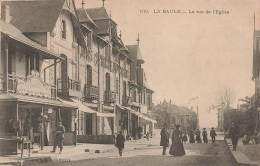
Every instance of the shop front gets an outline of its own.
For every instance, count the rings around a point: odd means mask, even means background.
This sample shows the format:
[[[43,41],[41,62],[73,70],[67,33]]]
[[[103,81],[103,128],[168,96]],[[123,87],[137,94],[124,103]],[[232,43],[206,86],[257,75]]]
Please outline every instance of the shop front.
[[[66,129],[64,145],[71,145],[76,144],[75,135],[73,114],[77,108],[73,106],[65,104],[56,100],[32,96],[23,95],[17,94],[0,94],[0,115],[1,119],[0,124],[0,137],[10,139],[21,139],[23,138],[31,141],[33,147],[38,145],[42,150],[44,146],[49,146],[53,145],[54,141],[55,132],[58,120],[61,120]]]

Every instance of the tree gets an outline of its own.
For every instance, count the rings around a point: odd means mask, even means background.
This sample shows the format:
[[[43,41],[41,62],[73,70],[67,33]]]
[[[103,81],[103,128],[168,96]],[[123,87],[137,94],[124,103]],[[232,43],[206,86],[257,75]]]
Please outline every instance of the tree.
[[[231,124],[230,117],[230,113],[229,109],[232,107],[230,107],[233,102],[235,98],[235,94],[234,90],[229,87],[226,87],[222,89],[217,92],[217,103],[218,105],[222,105],[222,109],[223,107],[227,113],[228,129],[230,126],[230,122]]]

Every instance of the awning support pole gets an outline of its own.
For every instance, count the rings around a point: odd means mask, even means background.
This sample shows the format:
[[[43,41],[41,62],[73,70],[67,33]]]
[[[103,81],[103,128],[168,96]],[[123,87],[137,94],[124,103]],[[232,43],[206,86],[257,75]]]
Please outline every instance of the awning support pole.
[[[5,91],[8,92],[8,67],[9,63],[8,62],[8,55],[9,57],[8,52],[8,41],[5,41],[5,49],[4,47],[5,51],[5,76],[4,74],[5,80]]]

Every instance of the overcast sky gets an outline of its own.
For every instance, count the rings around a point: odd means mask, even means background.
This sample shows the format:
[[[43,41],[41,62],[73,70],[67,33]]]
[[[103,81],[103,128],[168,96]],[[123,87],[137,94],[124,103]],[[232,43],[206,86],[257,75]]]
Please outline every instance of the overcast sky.
[[[216,103],[216,91],[226,86],[231,87],[236,93],[236,99],[233,105],[236,107],[237,99],[246,96],[252,96],[254,92],[254,83],[251,79],[252,75],[252,62],[254,19],[253,20],[254,12],[260,8],[260,1],[247,0],[195,0],[105,0],[105,6],[108,12],[111,10],[112,19],[118,24],[118,35],[120,29],[122,32],[122,39],[126,45],[136,44],[137,34],[140,33],[140,44],[142,55],[145,61],[144,67],[149,85],[155,92],[153,100],[155,104],[161,101],[170,99],[178,105],[191,106],[191,104],[188,105],[189,99],[198,96],[200,101],[193,101],[192,105],[199,105],[200,127],[204,126],[208,127],[217,125],[217,116],[215,111],[208,112],[208,106]],[[102,0],[85,0],[85,8],[102,7]],[[211,14],[190,14],[189,10],[211,11]],[[164,9],[186,11],[186,13],[162,13]],[[212,14],[213,10],[224,10],[229,12],[229,14]],[[81,7],[81,0],[76,0],[76,6]],[[139,13],[143,9],[147,9],[150,13]],[[154,13],[154,9],[156,11],[160,10],[161,13]]]

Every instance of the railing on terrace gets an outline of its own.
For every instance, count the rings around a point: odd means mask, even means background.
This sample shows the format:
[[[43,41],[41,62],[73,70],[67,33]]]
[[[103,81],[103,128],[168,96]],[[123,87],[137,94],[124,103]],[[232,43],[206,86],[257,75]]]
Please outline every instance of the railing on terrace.
[[[108,90],[106,90],[104,94],[105,102],[108,103],[115,103],[116,101],[116,93]]]
[[[25,83],[26,84],[28,84],[27,82],[27,78],[19,76],[15,76],[15,75],[8,74],[8,85],[7,92],[12,93],[17,93],[22,94],[35,96],[42,97],[48,97],[55,98],[56,96],[56,89],[54,85],[43,82],[43,86],[49,87],[51,92],[50,93],[48,96],[46,96],[42,93],[33,91],[28,92],[28,89],[26,89]],[[4,76],[2,73],[0,76],[0,91],[6,91],[5,86]],[[22,88],[23,90],[24,91],[20,92],[17,90]],[[21,80],[22,84],[20,85],[18,84]],[[31,88],[29,87],[27,87],[27,88]]]
[[[130,96],[123,96],[122,99],[122,104],[125,106],[131,105],[132,101]]]
[[[58,78],[57,81],[58,93],[64,95],[72,95],[72,96],[76,95],[76,96],[80,95],[81,89],[81,85],[80,81],[73,80],[68,77],[67,78],[64,82],[61,78]],[[77,93],[72,93],[72,91],[74,91]]]
[[[89,100],[95,100],[99,98],[98,89],[98,87],[93,85],[89,85],[85,84],[85,90],[86,94],[85,92],[85,98]]]

